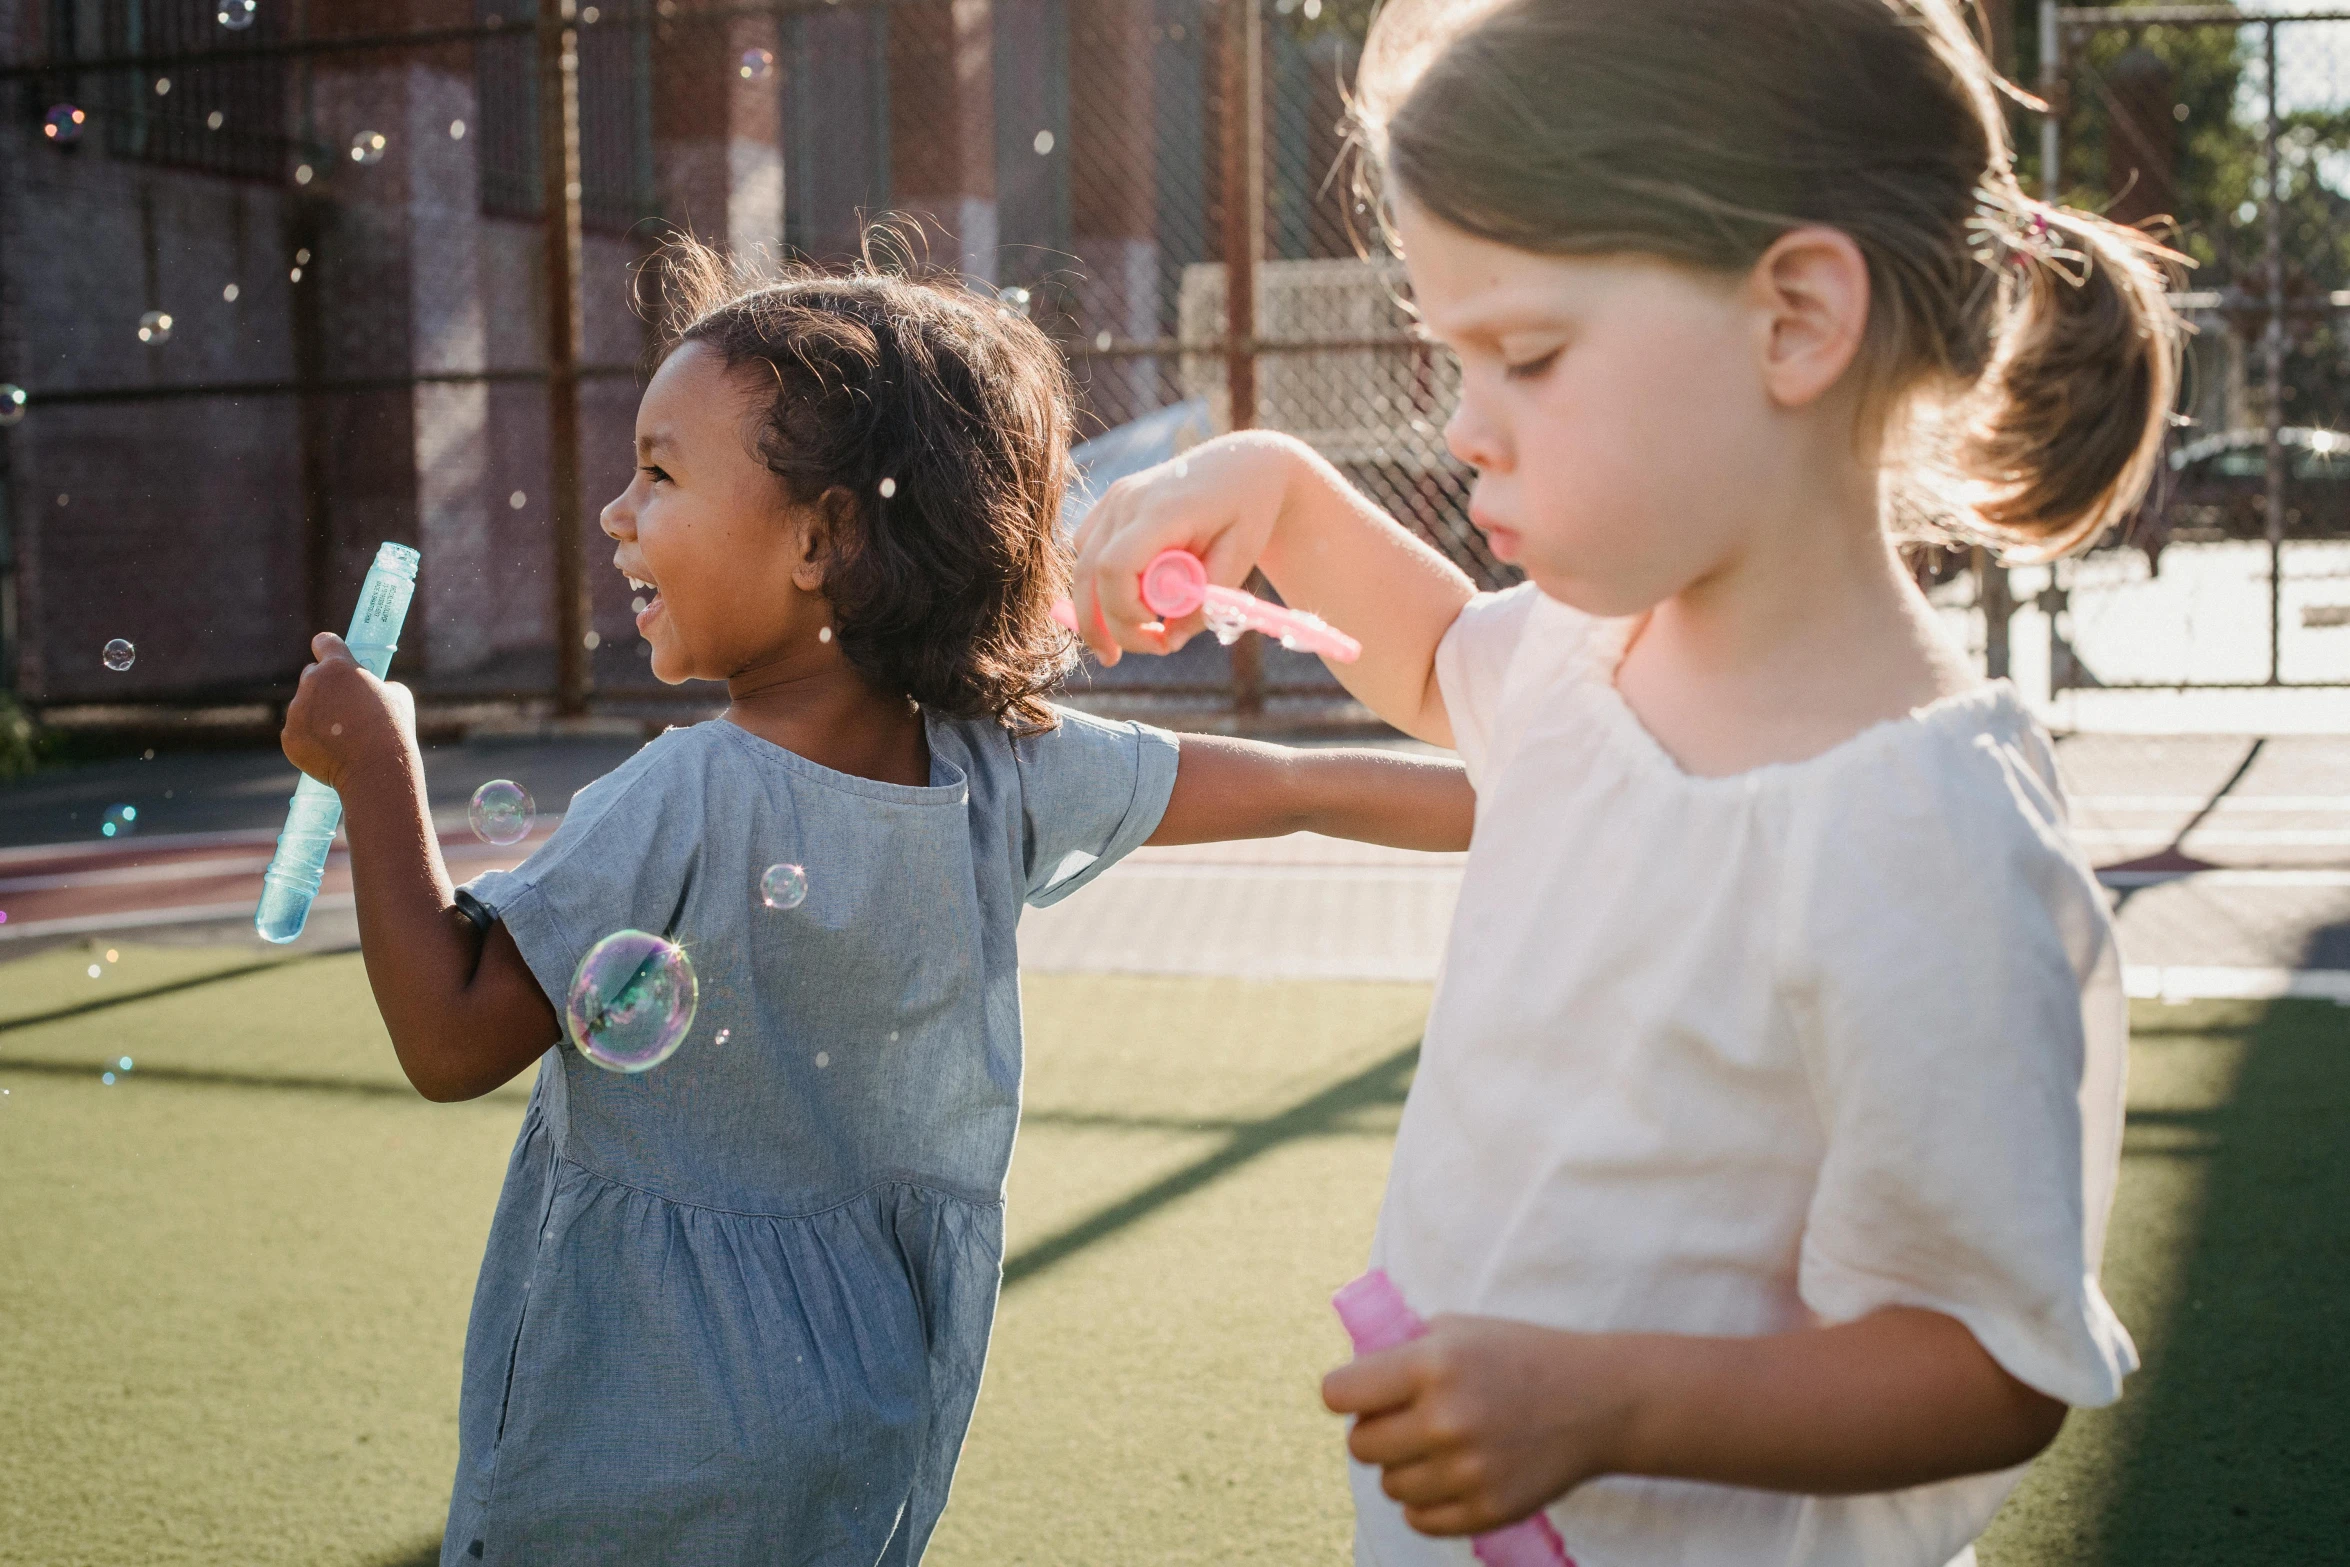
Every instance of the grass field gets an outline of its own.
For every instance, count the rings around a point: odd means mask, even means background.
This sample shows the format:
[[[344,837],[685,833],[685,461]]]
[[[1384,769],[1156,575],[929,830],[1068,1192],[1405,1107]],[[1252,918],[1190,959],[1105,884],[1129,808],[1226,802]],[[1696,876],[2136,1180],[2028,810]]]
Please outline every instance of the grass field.
[[[57,949],[0,966],[0,1557],[0,1563],[61,1567],[211,1563],[416,1567],[433,1560],[453,1455],[458,1360],[472,1277],[525,1087],[460,1107],[423,1104],[398,1077],[353,956],[266,961],[238,948]],[[1348,1529],[1336,1427],[1314,1398],[1318,1374],[1345,1353],[1325,1297],[1362,1259],[1427,995],[1415,986],[1033,977],[1028,1112],[1012,1178],[1007,1285],[991,1362],[954,1498],[928,1560],[935,1564],[1345,1562]],[[2350,1014],[2326,1005],[2147,1006],[2137,1017],[2127,1166],[2106,1278],[2148,1362],[2117,1410],[2075,1417],[1984,1542],[1985,1567],[2046,1563],[2297,1563],[2344,1559],[2350,1475],[2338,1438],[2350,1369],[2335,1343],[2350,1285]],[[136,1066],[110,1088],[98,1074],[125,1054]]]

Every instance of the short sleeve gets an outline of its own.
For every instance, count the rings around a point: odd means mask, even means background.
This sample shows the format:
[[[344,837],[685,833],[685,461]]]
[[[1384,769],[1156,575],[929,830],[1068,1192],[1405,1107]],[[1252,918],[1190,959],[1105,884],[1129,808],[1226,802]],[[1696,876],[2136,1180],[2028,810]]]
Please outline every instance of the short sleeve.
[[[1455,745],[1473,783],[1480,782],[1491,752],[1495,715],[1500,706],[1507,673],[1538,601],[1538,590],[1529,582],[1498,593],[1481,593],[1470,599],[1438,644],[1435,670]]]
[[[1822,1319],[1842,1323],[1892,1305],[1933,1309],[1958,1319],[2010,1374],[2071,1406],[2110,1404],[2137,1357],[2096,1278],[2119,1160],[2128,1023],[2110,922],[2093,878],[2068,845],[2044,740],[1976,734],[1926,748],[1840,797],[1815,800],[1808,828],[1793,834],[1792,903],[1784,917],[1786,993],[1826,1142],[1798,1262],[1801,1298]]]
[[[556,1010],[562,1012],[576,968],[590,946],[615,931],[634,928],[675,939],[702,857],[702,774],[708,756],[690,729],[655,739],[621,767],[578,792],[553,835],[517,869],[485,873],[466,888],[506,926],[526,963]]]
[[[1055,729],[1014,739],[1013,750],[1020,783],[1026,902],[1040,906],[1060,901],[1145,841],[1158,826],[1174,785],[1179,747],[1175,735],[1141,723],[1111,721],[1060,708]]]

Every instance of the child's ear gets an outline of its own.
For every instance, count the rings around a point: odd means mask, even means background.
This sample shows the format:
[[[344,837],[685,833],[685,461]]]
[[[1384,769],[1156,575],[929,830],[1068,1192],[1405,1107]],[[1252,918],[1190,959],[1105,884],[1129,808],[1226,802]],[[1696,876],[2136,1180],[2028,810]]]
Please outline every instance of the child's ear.
[[[1839,382],[1858,354],[1866,331],[1870,307],[1870,283],[1866,258],[1849,235],[1829,227],[1813,226],[1794,229],[1775,242],[1758,261],[1749,280],[1750,297],[1760,310],[1764,326],[1761,367],[1767,392],[1783,408],[1801,407],[1820,398]]]
[[[846,487],[834,486],[827,488],[812,505],[795,508],[794,520],[799,536],[795,544],[794,585],[810,593],[821,592],[831,569],[843,553],[854,548],[856,537],[856,501]]]

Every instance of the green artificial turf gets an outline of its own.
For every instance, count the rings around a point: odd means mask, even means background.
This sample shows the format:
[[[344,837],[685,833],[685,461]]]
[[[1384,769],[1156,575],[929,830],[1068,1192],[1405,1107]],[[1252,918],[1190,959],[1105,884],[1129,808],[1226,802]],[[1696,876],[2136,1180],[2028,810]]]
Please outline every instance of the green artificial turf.
[[[526,1084],[468,1106],[426,1105],[398,1077],[354,956],[258,959],[249,949],[56,949],[0,966],[0,1549],[7,1565],[229,1563],[420,1567],[433,1559],[452,1461],[459,1357],[472,1278]],[[1427,997],[1419,986],[1033,976],[1027,1114],[1012,1177],[1007,1285],[990,1365],[953,1500],[928,1558],[933,1564],[1345,1562],[1349,1520],[1335,1422],[1318,1408],[1316,1381],[1346,1350],[1325,1299],[1361,1262]],[[2341,1549],[2350,1472],[2330,1441],[2349,1378],[2329,1338],[2350,1281],[2349,1013],[2320,1004],[2144,1006],[2133,1056],[2132,1122],[2107,1281],[2148,1362],[2118,1410],[2076,1416],[1985,1540],[1984,1564],[2317,1561]],[[126,1053],[136,1066],[111,1088],[97,1074]]]

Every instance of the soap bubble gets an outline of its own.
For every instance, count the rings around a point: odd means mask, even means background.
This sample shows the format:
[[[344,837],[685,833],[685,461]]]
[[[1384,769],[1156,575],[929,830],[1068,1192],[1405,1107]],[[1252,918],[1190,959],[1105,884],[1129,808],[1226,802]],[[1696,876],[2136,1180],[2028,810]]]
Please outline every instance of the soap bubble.
[[[102,651],[102,660],[106,668],[115,672],[125,672],[132,668],[136,657],[136,647],[127,639],[115,638],[106,643]]]
[[[110,1070],[101,1073],[102,1084],[106,1086],[113,1086],[116,1082],[116,1074]]]
[[[498,845],[510,845],[526,837],[534,822],[535,808],[532,798],[521,786],[509,780],[497,779],[483,784],[473,794],[469,807],[469,818],[473,831],[484,841]]]
[[[215,109],[207,114],[205,123],[208,130],[217,131],[225,125],[225,116],[223,111]]]
[[[712,1042],[713,1046],[721,1046],[727,1043],[731,1033],[730,1029],[721,1028],[716,1033]]]
[[[138,338],[143,343],[158,345],[168,342],[172,333],[173,319],[168,313],[157,311],[148,311],[141,316],[137,331]]]
[[[349,150],[351,160],[364,166],[372,166],[381,162],[388,148],[388,141],[383,133],[363,129],[352,137]]]
[[[788,863],[781,863],[771,866],[762,874],[759,885],[761,901],[770,909],[788,909],[796,907],[806,899],[808,889],[806,873],[800,865]]]
[[[217,25],[230,30],[241,31],[252,26],[258,15],[258,0],[219,0],[216,16]]]
[[[1034,150],[1039,155],[1049,155],[1054,148],[1055,140],[1053,132],[1049,130],[1038,130],[1033,141]]]
[[[121,1072],[128,1073],[134,1069],[134,1059],[126,1055],[118,1058],[117,1067]]]
[[[1030,291],[1020,287],[1011,287],[1000,290],[999,297],[1002,305],[1023,316],[1029,313],[1031,301]]]
[[[879,481],[878,492],[883,499],[893,498],[898,487],[894,478],[885,476]]]
[[[774,64],[774,56],[769,50],[755,48],[747,51],[742,55],[738,67],[739,75],[745,80],[764,80],[771,74]]]
[[[52,106],[45,115],[44,133],[52,142],[62,145],[72,144],[80,138],[86,124],[86,112],[77,106],[61,103]]]
[[[22,421],[25,416],[28,395],[22,388],[14,383],[0,382],[0,427],[12,426]]]
[[[680,947],[641,930],[622,930],[600,940],[583,956],[567,996],[566,1017],[569,1035],[587,1060],[613,1071],[641,1072],[659,1064],[675,1052],[690,1028],[697,1005],[697,983],[690,961]]]
[[[136,806],[125,804],[108,806],[102,815],[100,828],[101,836],[111,839],[128,836],[135,832],[139,814]]]

